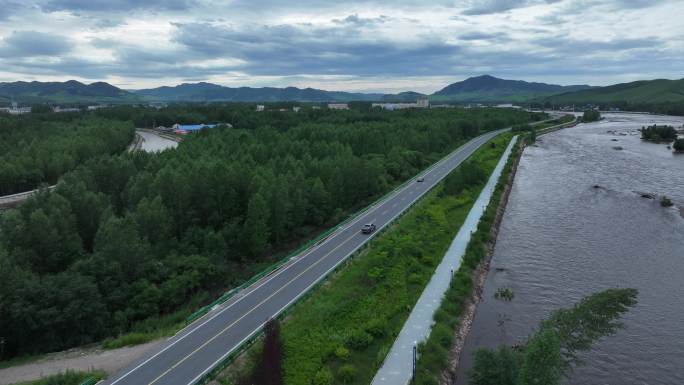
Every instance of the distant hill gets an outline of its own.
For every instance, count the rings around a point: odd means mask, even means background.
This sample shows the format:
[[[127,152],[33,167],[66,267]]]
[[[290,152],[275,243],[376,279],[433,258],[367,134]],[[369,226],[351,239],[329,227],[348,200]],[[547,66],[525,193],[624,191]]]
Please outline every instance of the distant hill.
[[[431,95],[429,99],[437,101],[468,102],[521,102],[544,96],[591,88],[587,85],[580,85],[564,86],[551,84],[530,82],[515,80],[506,80],[487,75],[468,78],[469,79],[451,84]]]
[[[150,89],[132,91],[148,100],[167,101],[223,101],[256,102],[296,101],[311,102],[356,101],[382,100],[385,95],[377,94],[352,93],[337,91],[328,91],[310,88],[301,89],[296,87],[277,88],[273,87],[254,88],[250,87],[240,87],[236,88],[222,86],[210,83],[202,82],[198,83],[186,83],[172,87],[167,86]]]
[[[6,103],[12,100],[24,104],[49,102],[54,103],[82,103],[105,102],[136,102],[139,98],[135,95],[104,82],[97,82],[89,84],[85,84],[74,80],[70,80],[65,82],[39,82],[35,81],[29,82],[20,81],[16,82],[0,83],[0,99]]]
[[[389,94],[383,95],[382,100],[388,102],[414,102],[421,98],[425,97],[426,95],[417,92],[410,91],[406,92],[402,92],[397,94]]]
[[[640,81],[619,84],[603,87],[597,87],[590,89],[560,94],[544,98],[545,101],[549,101],[554,103],[583,104],[592,103],[596,104],[605,103],[619,104],[617,103],[638,104],[673,103],[679,103],[684,102],[684,79],[677,80],[657,79],[656,80]]]

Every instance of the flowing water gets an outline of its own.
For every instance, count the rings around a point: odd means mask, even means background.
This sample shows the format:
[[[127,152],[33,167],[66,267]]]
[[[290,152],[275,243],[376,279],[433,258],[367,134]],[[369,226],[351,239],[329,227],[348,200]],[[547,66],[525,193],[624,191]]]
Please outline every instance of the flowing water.
[[[521,342],[532,332],[540,320],[556,309],[569,306],[589,294],[612,287],[633,287],[639,290],[638,303],[622,318],[625,328],[595,344],[591,351],[581,354],[586,364],[577,368],[565,383],[594,385],[613,384],[684,384],[684,154],[674,154],[665,145],[641,142],[637,129],[655,123],[682,127],[684,118],[647,115],[614,114],[597,123],[584,124],[540,137],[537,146],[528,147],[522,157],[498,237],[483,295],[463,351],[457,384],[467,384],[467,373],[472,364],[472,352],[478,347],[490,347]],[[493,299],[496,288],[511,287],[515,296],[511,303]],[[676,205],[670,208],[661,207],[658,200],[643,198],[641,192],[668,196]]]

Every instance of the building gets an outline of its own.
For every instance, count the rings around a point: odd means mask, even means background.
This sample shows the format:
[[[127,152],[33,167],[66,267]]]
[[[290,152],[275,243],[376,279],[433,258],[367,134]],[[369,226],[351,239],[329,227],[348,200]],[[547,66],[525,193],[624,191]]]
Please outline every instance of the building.
[[[186,125],[182,125],[177,123],[172,126],[174,133],[181,135],[185,135],[192,132],[196,132],[201,130],[205,128],[214,128],[219,124],[200,124]],[[229,127],[233,127],[232,126],[228,124]]]
[[[295,112],[299,112],[301,109],[301,107],[297,106],[293,106],[292,110]]]
[[[265,106],[263,105],[257,105],[256,107],[256,111],[259,112],[263,111],[265,110]]]
[[[89,111],[93,111],[99,109],[107,107],[107,105],[90,105],[92,106],[87,106],[87,110]]]
[[[82,111],[78,108],[62,108],[58,106],[54,106],[56,107],[53,107],[53,112],[58,113],[79,112]]]
[[[17,103],[16,102],[12,102],[12,106],[8,108],[0,108],[0,112],[5,112],[12,115],[18,115],[28,113],[32,112],[31,111],[31,107],[19,107]]]
[[[327,105],[328,109],[339,110],[348,110],[349,108],[348,104],[346,103],[330,103]]]
[[[395,110],[411,108],[429,108],[430,106],[429,101],[427,97],[423,97],[419,99],[414,103],[372,103],[372,107],[378,107],[387,110],[391,110],[389,111]]]
[[[419,108],[429,108],[430,106],[429,99],[426,97],[422,97],[418,99],[416,103],[418,109]]]

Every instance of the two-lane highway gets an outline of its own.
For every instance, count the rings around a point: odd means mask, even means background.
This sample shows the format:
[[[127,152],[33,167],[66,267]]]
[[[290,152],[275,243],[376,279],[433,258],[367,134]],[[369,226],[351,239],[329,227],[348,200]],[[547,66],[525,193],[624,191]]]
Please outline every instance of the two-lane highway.
[[[261,329],[266,322],[284,310],[379,232],[366,235],[359,232],[364,223],[374,223],[380,230],[390,223],[486,142],[505,130],[498,130],[480,136],[466,143],[421,174],[424,178],[423,182],[414,181],[397,190],[311,249],[305,251],[276,271],[245,289],[230,301],[191,324],[145,358],[120,371],[105,382],[110,385],[149,384],[189,385],[196,382],[227,356]]]

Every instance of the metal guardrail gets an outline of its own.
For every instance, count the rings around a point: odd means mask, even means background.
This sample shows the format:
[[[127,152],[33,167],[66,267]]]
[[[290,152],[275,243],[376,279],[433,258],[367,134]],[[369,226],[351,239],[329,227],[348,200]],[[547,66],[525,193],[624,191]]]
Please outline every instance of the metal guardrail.
[[[200,378],[196,383],[198,385],[205,385],[214,379],[216,375],[224,369],[231,363],[233,359],[241,354],[253,344],[261,334],[261,331],[255,330],[246,340],[211,369]],[[428,172],[444,162],[464,145],[463,144],[435,163],[406,181],[365,208],[352,216],[329,231],[328,235],[340,228],[345,224],[361,215],[371,208],[375,206],[409,183],[413,183],[416,177]],[[428,196],[431,191],[443,181],[440,181],[427,190],[426,192],[412,202],[401,212],[374,233],[373,238],[385,232],[390,226],[409,212],[411,208]],[[373,239],[360,245],[350,253],[348,258],[341,260],[337,265],[321,276],[311,288],[313,289],[319,285],[331,274],[338,270],[343,263],[353,259],[357,253],[370,245]],[[307,290],[307,292],[303,293],[282,310],[277,316],[281,317],[291,309],[293,305],[297,303],[315,290]],[[485,142],[486,143],[503,133],[509,129],[504,129]]]
[[[460,149],[466,143],[464,143],[427,168],[419,172],[359,211],[351,215],[346,219],[330,229],[324,232],[290,252],[283,258],[252,277],[247,281],[223,294],[209,304],[201,308],[186,318],[186,322],[191,323],[207,314],[216,306],[226,302],[242,290],[250,286],[261,279],[269,275],[289,262],[295,257],[307,250],[316,246],[335,232],[362,215],[372,208],[378,205],[404,187],[408,184],[413,183],[417,177],[426,173],[446,161],[452,154]]]

